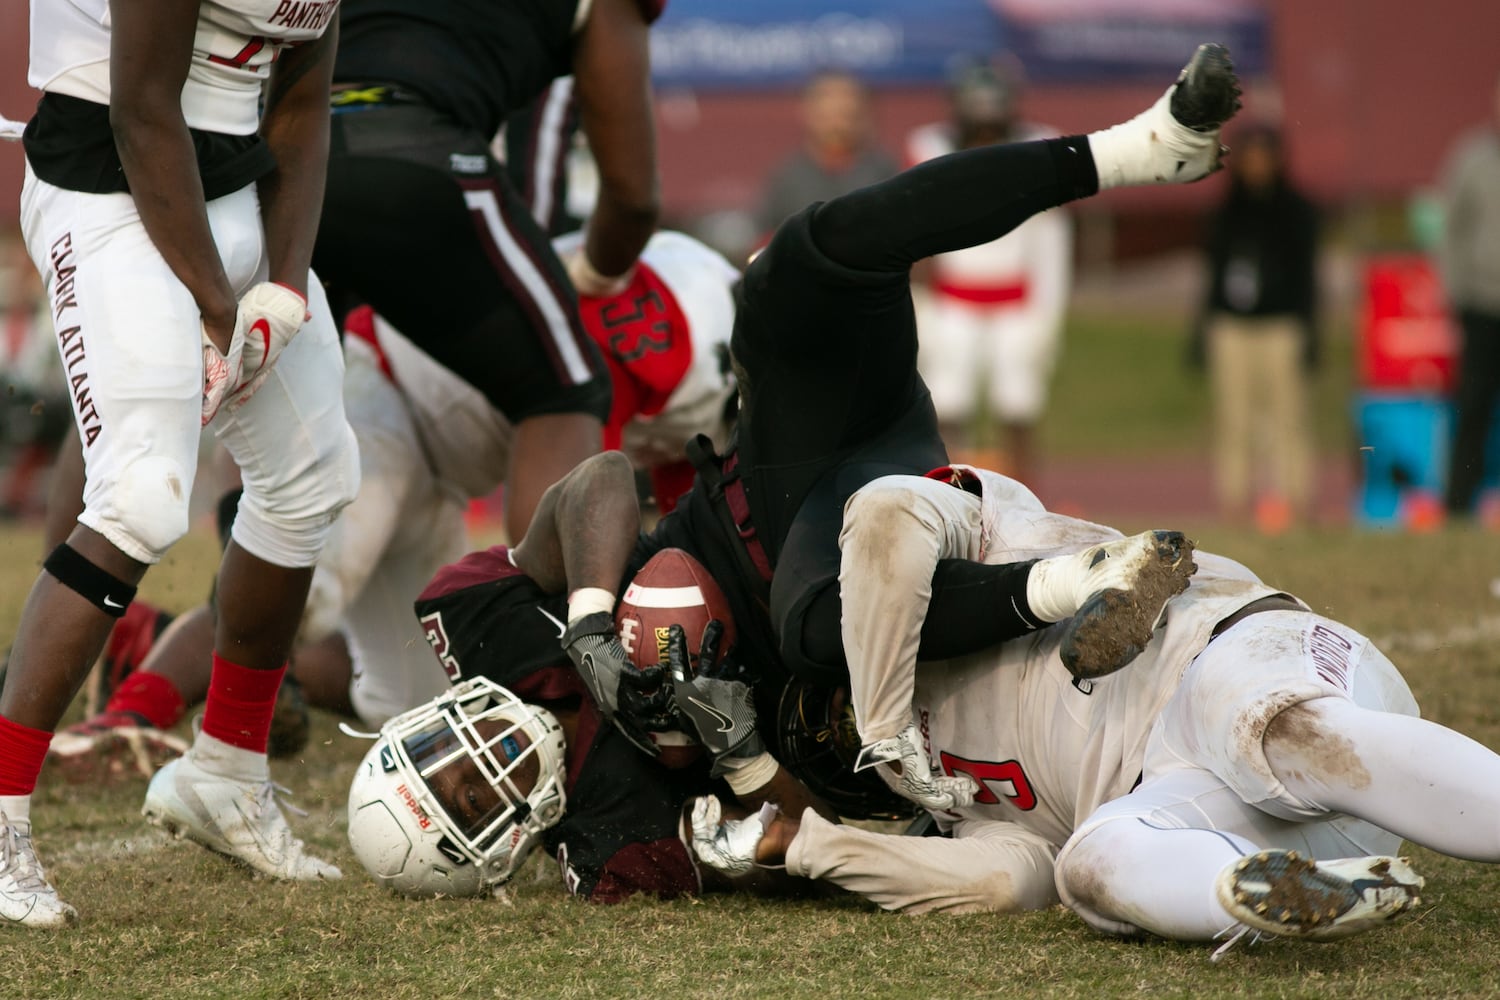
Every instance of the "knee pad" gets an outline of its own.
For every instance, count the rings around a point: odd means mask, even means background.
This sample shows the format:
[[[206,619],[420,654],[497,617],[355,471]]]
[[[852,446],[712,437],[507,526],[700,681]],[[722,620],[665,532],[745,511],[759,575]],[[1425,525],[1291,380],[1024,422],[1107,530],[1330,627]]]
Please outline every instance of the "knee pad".
[[[98,531],[130,557],[151,564],[158,562],[168,549],[188,531],[191,481],[177,460],[153,455],[130,462],[114,486],[98,505],[105,513],[88,510],[79,520]]]

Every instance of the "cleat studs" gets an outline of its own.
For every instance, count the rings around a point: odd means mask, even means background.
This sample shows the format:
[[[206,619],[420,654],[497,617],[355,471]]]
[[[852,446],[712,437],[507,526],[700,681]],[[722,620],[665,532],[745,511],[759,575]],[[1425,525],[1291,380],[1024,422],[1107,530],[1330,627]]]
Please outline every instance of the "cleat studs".
[[[1238,903],[1243,904],[1247,902],[1249,898],[1248,893],[1241,889],[1237,889],[1234,894],[1235,900]]]
[[[1236,865],[1235,870],[1238,872],[1243,872],[1250,866],[1250,859],[1246,858],[1240,860]]]
[[[1262,864],[1268,863],[1270,859],[1270,854],[1267,852],[1261,852],[1256,855],[1254,860],[1259,863]]]
[[[1283,923],[1290,923],[1292,918],[1292,913],[1290,909],[1283,909],[1279,915],[1279,920]]]
[[[1262,915],[1266,915],[1269,911],[1269,905],[1263,901],[1255,905],[1255,913]]]
[[[1300,855],[1294,850],[1286,852],[1286,860],[1289,862],[1296,862],[1300,860]]]

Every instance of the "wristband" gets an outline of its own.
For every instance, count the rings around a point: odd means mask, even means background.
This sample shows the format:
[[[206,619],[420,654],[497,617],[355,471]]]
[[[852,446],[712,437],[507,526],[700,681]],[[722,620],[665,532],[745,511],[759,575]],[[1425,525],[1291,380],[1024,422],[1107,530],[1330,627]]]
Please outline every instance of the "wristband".
[[[742,796],[762,788],[770,782],[780,765],[770,753],[764,752],[753,758],[726,758],[721,762],[726,769],[724,779],[737,796]]]
[[[629,268],[624,274],[612,277],[602,274],[592,263],[582,246],[566,260],[566,270],[579,296],[599,298],[610,297],[620,293],[628,286],[633,275],[634,267]]]

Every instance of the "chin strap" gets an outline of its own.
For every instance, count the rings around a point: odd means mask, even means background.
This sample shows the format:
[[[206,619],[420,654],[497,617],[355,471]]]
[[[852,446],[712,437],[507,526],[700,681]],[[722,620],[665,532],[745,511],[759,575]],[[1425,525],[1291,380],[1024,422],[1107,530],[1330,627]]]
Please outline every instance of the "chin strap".
[[[339,730],[347,736],[357,739],[369,740],[373,741],[379,738],[380,733],[370,733],[357,730],[352,727],[346,722],[340,721],[338,725]]]

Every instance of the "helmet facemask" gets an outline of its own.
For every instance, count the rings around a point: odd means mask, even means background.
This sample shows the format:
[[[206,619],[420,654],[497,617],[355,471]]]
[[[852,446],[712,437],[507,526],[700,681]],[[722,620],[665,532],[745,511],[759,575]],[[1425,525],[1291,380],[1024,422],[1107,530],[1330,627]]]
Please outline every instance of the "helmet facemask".
[[[388,721],[357,775],[350,800],[350,842],[366,867],[394,888],[413,894],[457,894],[458,886],[476,893],[502,884],[512,876],[548,829],[561,819],[565,806],[564,740],[560,724],[549,711],[521,702],[513,693],[485,678],[474,678],[429,703]],[[403,835],[414,846],[398,873],[382,870],[370,860],[381,856],[382,844],[361,844],[366,836],[377,841]],[[361,824],[356,817],[378,799],[380,825]],[[398,834],[391,831],[391,816],[402,829]]]

